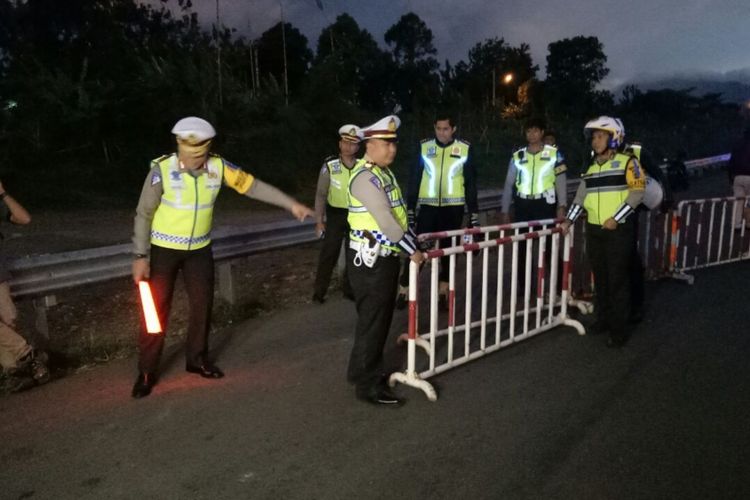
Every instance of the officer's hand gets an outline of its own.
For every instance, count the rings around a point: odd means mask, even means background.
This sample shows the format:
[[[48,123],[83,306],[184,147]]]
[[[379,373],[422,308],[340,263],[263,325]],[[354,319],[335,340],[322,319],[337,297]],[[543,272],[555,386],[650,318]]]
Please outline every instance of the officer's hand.
[[[564,219],[567,213],[567,208],[564,206],[558,206],[556,215],[557,219]]]
[[[567,235],[569,233],[570,227],[573,224],[567,219],[560,223],[560,227],[562,228],[562,233],[563,235]]]
[[[471,213],[470,216],[470,226],[473,227],[480,227],[479,213]]]
[[[603,228],[609,230],[614,230],[617,228],[618,224],[614,219],[615,218],[609,218],[603,223]]]
[[[149,262],[147,258],[138,258],[133,261],[132,268],[132,274],[134,282],[137,284],[141,281],[147,280],[150,276],[150,266]]]
[[[316,230],[316,235],[321,239],[324,235],[326,227],[324,223],[316,223],[315,232]]]
[[[304,221],[308,217],[314,217],[314,212],[310,208],[298,202],[294,202],[291,208],[291,212],[294,216],[294,217],[300,221]]]
[[[500,224],[508,224],[511,222],[509,214],[501,212],[499,215],[499,220]]]
[[[418,264],[422,264],[426,259],[425,254],[419,251],[416,252],[410,256],[410,259],[414,262]]]

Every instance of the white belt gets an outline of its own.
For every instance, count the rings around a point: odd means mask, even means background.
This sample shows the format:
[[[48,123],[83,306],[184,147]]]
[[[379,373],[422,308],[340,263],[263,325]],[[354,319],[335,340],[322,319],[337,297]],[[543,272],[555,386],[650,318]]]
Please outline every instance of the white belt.
[[[369,249],[368,243],[351,240],[349,240],[349,248],[359,252],[361,250],[365,250]],[[392,249],[381,246],[378,252],[379,256],[385,257],[390,255],[394,253]]]

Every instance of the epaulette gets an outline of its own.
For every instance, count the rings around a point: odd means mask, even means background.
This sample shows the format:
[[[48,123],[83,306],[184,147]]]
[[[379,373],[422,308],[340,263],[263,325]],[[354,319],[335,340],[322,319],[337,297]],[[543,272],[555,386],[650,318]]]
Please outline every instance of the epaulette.
[[[526,151],[526,146],[519,148],[513,152],[513,156],[515,156],[517,153],[522,160],[525,155]]]
[[[330,155],[326,157],[325,157],[323,161],[324,164],[326,164],[331,161],[333,160],[337,160],[339,158],[338,155]]]
[[[471,143],[468,141],[464,139],[460,138],[461,139],[456,139],[455,138],[456,142],[460,142],[468,146],[471,146]]]
[[[427,142],[433,141],[436,139],[432,138],[425,138],[420,141],[421,144],[423,144]]]
[[[172,153],[163,155],[162,156],[152,160],[149,168],[152,168],[160,163],[165,160],[176,154],[177,153]]]
[[[208,156],[216,158],[220,158],[220,155],[216,153],[210,152],[209,151]]]

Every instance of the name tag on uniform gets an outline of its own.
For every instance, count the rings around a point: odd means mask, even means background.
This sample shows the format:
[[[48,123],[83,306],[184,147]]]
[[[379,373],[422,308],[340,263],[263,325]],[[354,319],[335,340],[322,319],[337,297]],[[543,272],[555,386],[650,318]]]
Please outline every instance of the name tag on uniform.
[[[461,155],[461,150],[459,146],[454,146],[451,151],[450,157],[460,157]]]
[[[543,151],[541,155],[541,159],[549,159],[550,157],[550,152],[545,150],[546,151]]]

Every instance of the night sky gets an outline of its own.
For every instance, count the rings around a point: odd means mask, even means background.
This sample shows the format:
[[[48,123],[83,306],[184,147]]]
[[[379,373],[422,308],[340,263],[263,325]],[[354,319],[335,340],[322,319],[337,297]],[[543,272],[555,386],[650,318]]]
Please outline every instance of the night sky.
[[[605,84],[611,87],[627,82],[639,82],[658,77],[709,73],[716,79],[750,80],[750,0],[622,0],[618,1],[550,0],[523,1],[517,0],[320,0],[324,7],[322,12],[313,0],[282,0],[286,19],[302,31],[314,52],[320,30],[333,22],[338,14],[346,11],[384,47],[383,33],[406,12],[413,11],[425,21],[433,33],[440,63],[447,58],[453,63],[466,58],[469,48],[479,41],[492,37],[502,37],[510,44],[528,43],[541,79],[545,76],[547,46],[550,42],[579,35],[597,36],[604,46],[611,72]],[[254,38],[279,21],[279,0],[219,0],[222,23]],[[215,17],[215,0],[194,0],[194,8],[204,22],[211,23]]]

